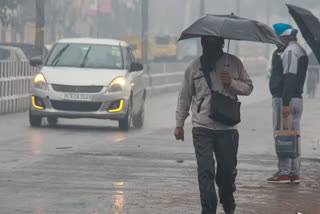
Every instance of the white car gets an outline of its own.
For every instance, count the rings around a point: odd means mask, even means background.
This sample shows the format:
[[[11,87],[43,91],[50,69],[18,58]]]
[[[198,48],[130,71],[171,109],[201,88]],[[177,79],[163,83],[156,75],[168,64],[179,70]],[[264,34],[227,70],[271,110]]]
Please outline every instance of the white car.
[[[142,128],[144,120],[144,107],[146,96],[146,86],[145,77],[142,64],[137,63],[127,43],[118,40],[104,39],[64,39],[57,42],[51,50],[39,74],[34,77],[34,85],[31,92],[31,98],[29,114],[29,121],[31,126],[41,126],[42,118],[47,117],[49,125],[56,125],[59,118],[92,118],[118,120],[120,129],[124,130],[128,130],[133,123],[133,127]],[[41,58],[32,58],[30,62],[32,66],[41,65]]]

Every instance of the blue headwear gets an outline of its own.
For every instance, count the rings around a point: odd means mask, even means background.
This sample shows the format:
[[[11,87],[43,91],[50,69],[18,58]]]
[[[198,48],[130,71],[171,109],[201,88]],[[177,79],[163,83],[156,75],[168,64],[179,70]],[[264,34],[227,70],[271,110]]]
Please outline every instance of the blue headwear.
[[[276,23],[278,24],[274,24],[273,27],[275,31],[278,36],[296,36],[298,32],[298,30],[292,28],[292,26],[288,24],[280,23]]]

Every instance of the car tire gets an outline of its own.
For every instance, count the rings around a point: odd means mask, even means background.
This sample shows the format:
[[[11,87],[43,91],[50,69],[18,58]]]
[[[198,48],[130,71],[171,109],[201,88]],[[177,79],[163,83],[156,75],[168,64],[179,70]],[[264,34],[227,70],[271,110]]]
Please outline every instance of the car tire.
[[[32,128],[33,127],[40,127],[42,122],[42,118],[41,116],[37,116],[33,115],[31,111],[29,111],[29,122]]]
[[[47,121],[49,125],[49,126],[53,127],[57,125],[58,121],[58,118],[56,117],[49,117],[48,116]]]
[[[119,120],[119,121],[118,125],[120,130],[127,131],[130,129],[132,121],[132,101],[129,102],[128,111],[124,119]]]
[[[133,116],[132,120],[133,124],[134,127],[137,128],[142,128],[144,124],[144,105],[145,101],[144,100],[140,111],[137,115]]]

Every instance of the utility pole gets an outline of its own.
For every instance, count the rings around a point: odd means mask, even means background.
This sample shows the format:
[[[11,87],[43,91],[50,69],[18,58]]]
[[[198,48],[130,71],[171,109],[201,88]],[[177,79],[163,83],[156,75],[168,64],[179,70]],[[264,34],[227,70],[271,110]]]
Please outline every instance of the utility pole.
[[[236,0],[236,15],[239,16],[240,16],[240,0]],[[235,55],[238,56],[239,56],[239,43],[240,42],[236,41],[235,48]]]
[[[292,17],[290,16],[288,16],[288,24],[292,25]],[[287,0],[287,4],[292,4],[292,0]]]
[[[97,34],[97,38],[100,38],[101,34],[100,36],[101,19],[101,9],[100,0],[97,0],[96,17]]]
[[[148,64],[148,50],[149,32],[149,0],[142,0],[142,6],[141,4],[142,10],[142,23],[141,42],[141,54],[142,62],[146,64]]]
[[[200,6],[199,4],[200,8],[200,17],[204,16],[205,14],[205,0],[200,0]],[[201,44],[202,43],[198,42],[198,54],[201,55],[201,48],[202,50]]]
[[[43,53],[44,44],[44,36],[45,18],[45,1],[43,0],[36,0],[36,21],[35,40],[35,46],[38,48],[42,49],[42,55],[44,52]]]
[[[192,4],[191,6],[192,0],[186,0],[185,4],[185,8],[184,21],[183,29],[186,29],[190,23],[189,23],[192,6]]]
[[[205,0],[200,0],[200,16],[206,15],[205,14]]]
[[[270,23],[270,1],[266,1],[266,23],[269,27]],[[270,48],[269,45],[265,45],[265,56],[267,60],[269,57]]]

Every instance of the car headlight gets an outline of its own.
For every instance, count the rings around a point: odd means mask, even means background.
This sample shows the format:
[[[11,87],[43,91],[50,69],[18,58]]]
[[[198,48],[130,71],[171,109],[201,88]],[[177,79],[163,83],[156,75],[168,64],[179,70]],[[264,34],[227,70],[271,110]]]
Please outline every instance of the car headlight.
[[[36,75],[34,79],[34,87],[40,89],[44,90],[48,90],[48,86],[45,78],[43,74],[40,73]]]
[[[123,91],[125,89],[126,83],[126,79],[123,77],[118,77],[114,79],[111,83],[109,87],[107,92],[111,93]]]

